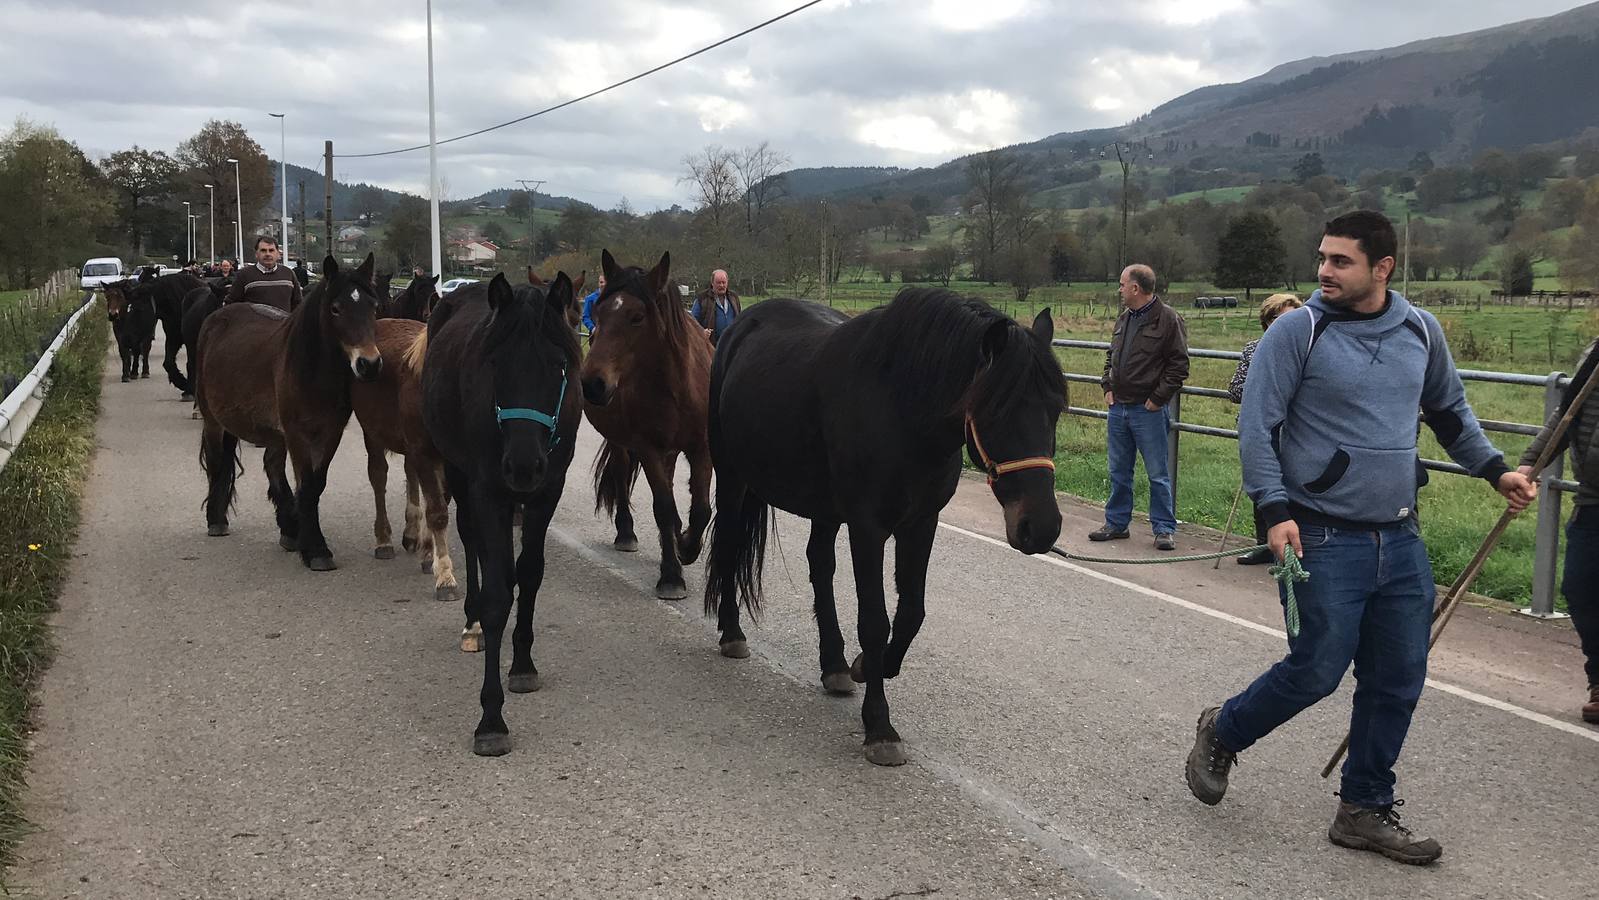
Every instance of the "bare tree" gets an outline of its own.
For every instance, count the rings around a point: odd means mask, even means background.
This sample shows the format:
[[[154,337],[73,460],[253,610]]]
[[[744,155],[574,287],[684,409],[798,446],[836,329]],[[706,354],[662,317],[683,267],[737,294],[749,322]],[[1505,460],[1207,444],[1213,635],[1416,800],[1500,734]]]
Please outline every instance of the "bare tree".
[[[1008,210],[1022,193],[1022,168],[1019,158],[996,150],[974,155],[967,161],[966,172],[970,188],[963,202],[963,210],[966,220],[964,227],[970,256],[979,276],[990,284],[996,283],[1000,253],[1006,241],[1005,224]]]
[[[680,183],[689,183],[694,189],[696,202],[700,212],[707,215],[710,225],[718,232],[726,225],[731,212],[739,197],[739,178],[735,163],[737,153],[712,144],[696,154],[685,157],[683,161],[688,173],[679,179]]]
[[[764,226],[763,215],[769,206],[787,195],[786,177],[779,170],[790,162],[789,156],[771,148],[768,141],[763,141],[758,145],[745,148],[731,155],[731,163],[736,173],[745,211],[746,230],[752,234],[760,232]]]

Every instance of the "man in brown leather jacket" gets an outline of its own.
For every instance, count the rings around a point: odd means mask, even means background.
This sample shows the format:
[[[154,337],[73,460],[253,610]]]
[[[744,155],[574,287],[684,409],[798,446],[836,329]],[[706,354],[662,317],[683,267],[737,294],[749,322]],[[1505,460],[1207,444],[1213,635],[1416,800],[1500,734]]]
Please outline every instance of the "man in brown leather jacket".
[[[717,344],[721,335],[740,313],[739,297],[729,287],[728,274],[719,268],[712,273],[711,286],[697,296],[690,310],[692,317],[698,322],[713,346]]]
[[[1136,456],[1141,454],[1150,483],[1150,518],[1157,550],[1175,550],[1176,520],[1168,465],[1169,417],[1167,407],[1189,374],[1185,324],[1179,315],[1155,295],[1156,275],[1150,267],[1136,263],[1123,270],[1118,289],[1124,308],[1115,325],[1111,346],[1107,353],[1102,385],[1109,410],[1107,452],[1111,489],[1105,512],[1105,525],[1088,536],[1094,542],[1128,538],[1133,505],[1133,476]]]

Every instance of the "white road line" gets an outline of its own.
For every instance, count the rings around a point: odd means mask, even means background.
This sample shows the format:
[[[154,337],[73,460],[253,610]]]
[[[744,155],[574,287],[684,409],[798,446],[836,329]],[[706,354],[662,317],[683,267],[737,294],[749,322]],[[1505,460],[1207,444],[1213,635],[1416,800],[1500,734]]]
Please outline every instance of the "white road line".
[[[1052,556],[1040,555],[1032,559],[1078,573],[1166,603],[1282,640],[1287,640],[1285,631],[1214,609]],[[1429,687],[1595,743],[1599,743],[1599,731],[1564,721],[1454,685],[1428,678],[1425,683]],[[1015,553],[1006,542],[941,521],[939,527]]]

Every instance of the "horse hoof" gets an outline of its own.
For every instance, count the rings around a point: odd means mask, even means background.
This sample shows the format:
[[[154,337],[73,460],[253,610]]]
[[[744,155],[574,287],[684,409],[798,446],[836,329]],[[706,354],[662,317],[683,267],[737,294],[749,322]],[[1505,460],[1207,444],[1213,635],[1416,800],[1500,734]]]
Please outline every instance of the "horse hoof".
[[[215,537],[227,536],[230,532],[229,527],[225,522],[220,524],[212,524],[208,525],[208,536]]]
[[[196,409],[191,411],[191,420],[201,420],[203,417],[200,411]]]
[[[456,590],[453,586],[441,586],[436,587],[434,597],[436,601],[443,602],[449,602],[457,599]]]
[[[902,741],[886,741],[865,744],[864,753],[867,760],[875,765],[888,767],[904,765],[907,761],[906,755]]]
[[[395,556],[395,551],[392,545],[386,544],[375,547],[373,553],[374,558],[380,560],[392,560]]]
[[[636,553],[639,549],[639,545],[636,537],[622,538],[624,537],[618,537],[613,544],[613,548],[619,552],[628,553]]]
[[[483,651],[483,636],[480,631],[475,633],[470,631],[464,630],[460,639],[460,648],[463,653],[479,653]]]
[[[310,558],[306,563],[307,567],[313,571],[323,572],[335,570],[337,567],[330,555]]]
[[[529,693],[538,691],[542,685],[540,674],[536,672],[509,674],[507,681],[507,689],[513,693]]]
[[[680,580],[669,581],[663,578],[656,584],[655,593],[658,598],[664,600],[681,600],[687,598],[687,591],[686,584]]]
[[[724,657],[734,659],[744,659],[750,657],[750,652],[747,641],[737,639],[720,643],[720,652]]]
[[[279,545],[281,549],[287,552],[298,552],[299,548],[297,537],[280,533]]]
[[[402,537],[402,546],[405,551],[409,553],[414,553],[418,550],[419,543],[418,539],[414,537]]]
[[[430,555],[422,559],[420,566],[422,574],[434,574],[434,566],[432,557]]]
[[[863,654],[858,653],[851,665],[849,672],[849,676],[852,681],[858,684],[865,683],[866,679],[864,672]]]
[[[509,734],[501,733],[474,735],[473,746],[473,753],[480,756],[495,757],[504,755],[511,751],[511,742]]]
[[[150,376],[148,372],[144,372],[140,377],[143,379],[148,379]]]
[[[854,694],[855,689],[852,678],[846,672],[835,672],[822,675],[822,684],[826,693],[839,696]]]
[[[128,383],[131,379],[125,375],[121,377],[121,383]]]
[[[181,401],[191,403],[195,401],[195,398],[193,394],[189,392],[184,392],[181,396]]]

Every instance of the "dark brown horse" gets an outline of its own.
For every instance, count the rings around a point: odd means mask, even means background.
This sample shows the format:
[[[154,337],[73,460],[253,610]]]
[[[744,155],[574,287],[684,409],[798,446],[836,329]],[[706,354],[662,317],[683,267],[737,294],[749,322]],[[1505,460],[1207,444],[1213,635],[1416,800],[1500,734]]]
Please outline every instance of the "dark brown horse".
[[[629,497],[641,468],[652,491],[654,518],[659,531],[662,556],[656,594],[661,599],[682,599],[688,595],[681,567],[697,560],[711,512],[709,492],[712,471],[706,424],[712,346],[681,305],[676,286],[671,282],[669,253],[651,271],[619,266],[608,251],[601,251],[606,288],[593,307],[594,331],[582,371],[583,410],[605,440],[595,462],[596,506],[614,514],[617,533],[614,546],[625,553],[638,550]],[[691,503],[688,528],[683,530],[672,488],[679,453],[689,460]]]
[[[573,301],[565,312],[568,322],[575,330],[580,327],[582,319],[582,292],[586,279],[586,269],[572,282]],[[542,289],[547,287],[546,283],[530,265],[527,269],[527,277],[530,285]]]
[[[403,290],[391,297],[386,294],[384,289],[379,289],[380,307],[378,315],[380,319],[390,318],[409,319],[422,323],[426,322],[439,296],[437,289],[438,275],[427,277],[413,278]]]
[[[424,324],[405,318],[385,318],[375,322],[375,344],[386,363],[376,379],[351,385],[351,403],[363,432],[368,459],[368,473],[375,500],[374,556],[379,559],[394,558],[392,535],[386,506],[387,454],[393,452],[403,456],[407,498],[401,544],[407,552],[423,552],[422,571],[434,574],[436,600],[453,600],[457,587],[447,539],[448,505],[442,461],[429,436],[422,418],[422,373],[426,345]]]
[[[104,288],[108,315],[118,346],[122,362],[121,381],[125,383],[138,378],[149,378],[149,357],[157,321],[157,316],[149,291],[136,291],[137,283],[129,278],[108,284]],[[143,365],[142,376],[138,367],[141,360]]]
[[[1066,404],[1066,383],[1050,346],[1054,328],[1047,309],[1027,329],[975,298],[964,298],[942,289],[906,288],[889,305],[851,319],[818,304],[782,299],[764,301],[740,315],[719,341],[711,387],[709,432],[717,479],[717,506],[705,595],[707,612],[718,614],[723,655],[738,658],[750,655],[739,621],[739,599],[756,608],[771,505],[812,521],[807,556],[814,593],[822,684],[831,693],[849,693],[852,681],[868,684],[862,709],[866,758],[879,766],[904,763],[903,742],[891,723],[883,680],[896,677],[924,618],[926,577],[940,511],[956,491],[962,446],[990,475],[990,486],[1004,513],[1008,543],[1026,554],[1048,551],[1062,527],[1052,475],[1057,421]],[[847,665],[833,595],[836,537],[847,524],[858,609],[859,655]],[[883,588],[885,544],[894,538],[894,579],[899,599],[891,629]]]
[[[200,279],[187,271],[158,276],[155,269],[148,267],[142,270],[134,290],[136,295],[143,296],[147,291],[163,330],[165,347],[163,365],[170,382],[182,392],[184,400],[192,400],[192,387],[187,384],[187,378],[177,365],[177,355],[180,349],[186,349],[182,328],[183,299],[192,291],[205,285]],[[193,345],[188,345],[187,354],[192,355],[195,351]]]
[[[196,388],[198,405],[204,421],[200,461],[210,483],[205,508],[209,535],[228,535],[228,511],[234,499],[239,440],[265,447],[264,462],[283,549],[300,552],[305,565],[318,572],[336,567],[319,524],[319,499],[326,485],[328,470],[352,411],[349,389],[355,379],[370,381],[378,376],[384,363],[374,340],[376,296],[372,286],[372,255],[354,272],[342,271],[331,255],[324,260],[324,278],[292,314],[256,303],[229,304],[207,317],[199,335]],[[285,473],[285,459],[292,461],[297,486],[291,493]]]

